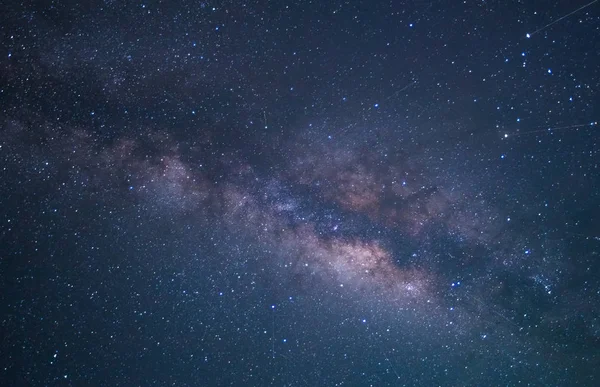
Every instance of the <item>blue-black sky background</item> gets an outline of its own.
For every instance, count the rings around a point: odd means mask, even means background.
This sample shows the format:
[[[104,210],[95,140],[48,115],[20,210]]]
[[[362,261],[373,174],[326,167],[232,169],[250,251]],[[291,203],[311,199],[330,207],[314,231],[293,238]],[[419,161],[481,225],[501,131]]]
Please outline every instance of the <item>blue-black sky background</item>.
[[[8,2],[2,6],[0,29],[0,271],[1,386],[385,386],[600,385],[600,4],[596,1],[248,1],[105,1]]]

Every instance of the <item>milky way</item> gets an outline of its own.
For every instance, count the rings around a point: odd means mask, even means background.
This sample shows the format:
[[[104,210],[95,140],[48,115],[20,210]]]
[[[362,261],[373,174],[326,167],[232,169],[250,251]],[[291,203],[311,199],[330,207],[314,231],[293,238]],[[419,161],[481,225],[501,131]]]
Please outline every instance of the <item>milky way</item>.
[[[545,7],[515,3],[464,2],[423,5],[351,2],[342,4],[267,3],[125,4],[108,1],[94,5],[12,5],[1,27],[4,58],[0,64],[2,192],[0,273],[4,366],[0,376],[1,385],[150,385],[355,386],[386,385],[597,385],[600,337],[598,147],[597,113],[599,80],[598,13],[595,4]]]

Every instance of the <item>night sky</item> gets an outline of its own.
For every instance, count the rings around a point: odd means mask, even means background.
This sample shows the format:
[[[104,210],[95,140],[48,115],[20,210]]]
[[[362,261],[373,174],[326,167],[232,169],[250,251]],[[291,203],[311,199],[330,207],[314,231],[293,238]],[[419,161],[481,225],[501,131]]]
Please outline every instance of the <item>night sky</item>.
[[[2,5],[0,28],[0,386],[543,386],[600,386],[600,2],[583,0],[349,1],[75,1],[50,1],[31,3],[10,1]]]

